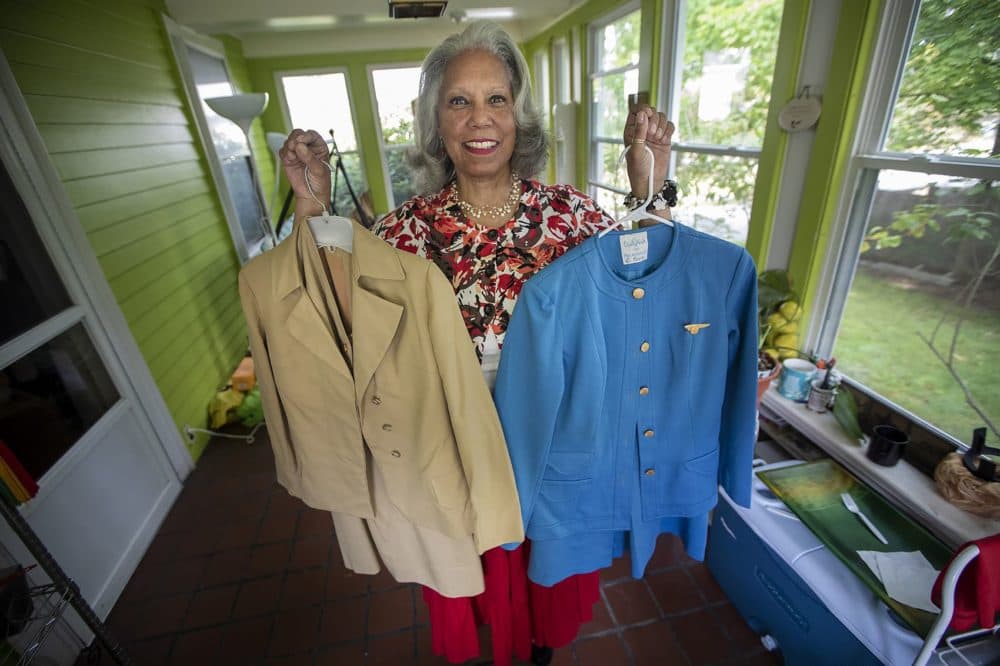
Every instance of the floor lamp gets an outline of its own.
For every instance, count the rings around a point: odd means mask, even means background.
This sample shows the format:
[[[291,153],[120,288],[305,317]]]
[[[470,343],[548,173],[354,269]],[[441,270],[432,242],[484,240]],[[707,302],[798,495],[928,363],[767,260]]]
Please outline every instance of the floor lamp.
[[[268,102],[268,93],[246,93],[205,99],[205,103],[217,114],[235,123],[244,133],[250,153],[250,169],[262,214],[260,222],[270,240],[273,247],[277,245],[277,238],[270,222],[267,203],[259,178],[254,152],[250,136],[250,130],[251,122],[263,112]]]

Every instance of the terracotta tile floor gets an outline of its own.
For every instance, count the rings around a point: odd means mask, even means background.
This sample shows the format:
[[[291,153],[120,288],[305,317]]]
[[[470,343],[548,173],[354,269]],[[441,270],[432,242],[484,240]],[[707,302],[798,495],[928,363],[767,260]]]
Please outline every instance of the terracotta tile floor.
[[[397,584],[385,573],[372,577],[354,575],[343,567],[329,514],[307,508],[274,483],[273,457],[265,434],[251,445],[235,440],[213,440],[106,622],[114,636],[122,641],[137,666],[182,665],[265,665],[446,664],[430,654],[427,613],[417,587]],[[628,665],[779,664],[778,658],[765,652],[703,565],[687,558],[676,538],[662,537],[644,580],[633,580],[623,559],[602,572],[602,597],[574,645],[555,651],[553,665],[606,666]],[[481,630],[482,658],[476,663],[490,663],[489,630]],[[106,654],[102,663],[114,663]]]

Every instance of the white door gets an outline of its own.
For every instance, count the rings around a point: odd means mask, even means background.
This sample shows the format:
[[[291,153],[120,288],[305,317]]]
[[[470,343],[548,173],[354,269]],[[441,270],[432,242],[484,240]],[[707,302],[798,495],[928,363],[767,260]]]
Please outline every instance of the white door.
[[[100,617],[107,616],[181,488],[181,479],[191,470],[191,461],[120,313],[7,66],[0,55],[0,217],[0,438],[41,487],[36,497],[20,506],[23,516]],[[0,524],[0,543],[13,558],[25,565],[35,561],[5,524]],[[73,613],[67,612],[70,623],[87,642],[91,635]]]

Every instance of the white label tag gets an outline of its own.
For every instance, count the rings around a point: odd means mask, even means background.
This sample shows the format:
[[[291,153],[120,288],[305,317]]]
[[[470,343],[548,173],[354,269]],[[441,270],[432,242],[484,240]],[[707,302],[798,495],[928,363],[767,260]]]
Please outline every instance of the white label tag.
[[[638,233],[623,235],[619,237],[623,264],[628,265],[642,262],[646,260],[648,256],[648,245],[647,232],[643,231]]]
[[[495,384],[497,370],[500,358],[500,351],[498,338],[492,330],[488,330],[485,338],[481,364],[481,370],[488,386],[492,390]]]

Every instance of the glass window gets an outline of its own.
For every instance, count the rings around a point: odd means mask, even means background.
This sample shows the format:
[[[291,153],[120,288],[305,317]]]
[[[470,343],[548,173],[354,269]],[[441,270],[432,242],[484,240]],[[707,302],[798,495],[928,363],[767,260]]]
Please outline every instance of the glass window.
[[[223,59],[194,48],[187,48],[188,57],[195,84],[214,147],[220,162],[225,183],[237,214],[240,229],[250,257],[257,254],[266,233],[263,223],[264,214],[253,177],[250,148],[243,132],[235,123],[215,113],[203,100],[210,98],[233,95],[235,91],[231,83]]]
[[[414,195],[415,191],[405,159],[406,151],[414,144],[414,103],[418,94],[420,75],[420,67],[376,69],[371,72],[372,82],[378,114],[385,164],[391,187],[390,207],[395,207]]]
[[[344,170],[356,195],[360,198],[367,188],[361,156],[359,152],[345,73],[339,72],[281,76],[282,89],[291,127],[303,129],[313,129],[328,137],[331,130],[342,159]],[[338,173],[335,178],[333,200],[335,213],[348,216],[354,211],[354,205],[347,187],[343,182],[343,175]]]
[[[612,214],[617,216],[623,213],[618,202],[629,189],[624,165],[617,162],[624,145],[621,137],[628,111],[627,99],[629,94],[638,93],[638,69],[640,26],[640,10],[635,10],[606,24],[598,24],[591,29],[592,67],[591,75],[590,172],[589,182],[592,195]],[[606,206],[614,200],[615,206]]]
[[[569,48],[566,39],[558,39],[552,45],[552,57],[554,65],[553,74],[553,86],[556,103],[567,103],[572,101],[571,82],[571,68]]]
[[[846,374],[916,417],[967,443],[974,428],[992,424],[988,438],[996,446],[1000,412],[1000,395],[992,369],[1000,349],[1000,179],[998,110],[1000,81],[995,59],[984,55],[997,53],[1000,4],[987,2],[928,0],[920,4],[914,32],[886,33],[875,56],[876,68],[868,94],[873,100],[861,120],[859,150],[852,159],[848,182],[854,189],[853,202],[845,216],[845,244],[831,290],[824,328],[817,341],[822,354],[835,354]],[[877,81],[900,81],[888,95]],[[883,20],[891,19],[900,6],[889,6]]]
[[[71,302],[53,265],[47,259],[47,254],[24,205],[5,169],[0,169],[0,314],[0,346],[71,306]]]
[[[748,5],[740,0],[688,0],[683,28],[684,48],[681,61],[679,95],[676,101],[678,129],[674,139],[673,154],[678,162],[676,172],[682,175],[682,193],[674,216],[693,227],[739,244],[745,243],[758,161],[766,124],[782,9],[781,0],[763,0]]]
[[[76,325],[0,370],[0,436],[36,481],[120,398],[82,324]]]

